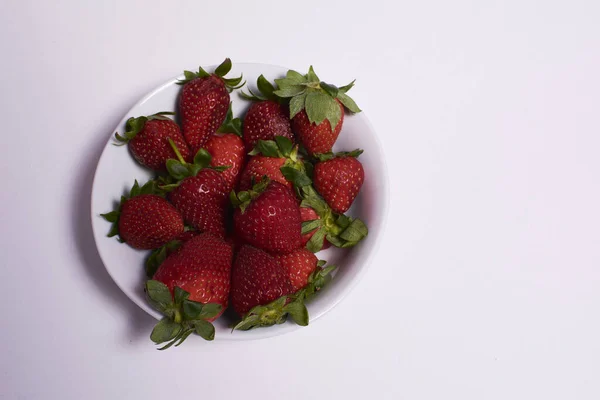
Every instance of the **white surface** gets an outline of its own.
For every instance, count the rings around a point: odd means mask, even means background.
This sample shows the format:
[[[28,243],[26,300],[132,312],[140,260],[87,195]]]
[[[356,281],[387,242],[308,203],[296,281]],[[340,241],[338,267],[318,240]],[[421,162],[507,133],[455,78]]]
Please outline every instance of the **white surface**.
[[[389,200],[388,182],[382,148],[365,112],[346,116],[340,136],[334,146],[334,151],[347,151],[359,148],[365,150],[360,160],[368,176],[363,188],[346,215],[362,218],[370,230],[370,234],[357,246],[351,249],[339,249],[333,248],[317,253],[320,259],[327,260],[329,264],[338,266],[334,280],[307,304],[311,322],[315,321],[341,301],[356,285],[367,271],[382,239],[383,227]],[[98,252],[109,274],[124,293],[139,306],[157,319],[163,318],[161,314],[149,305],[143,290],[143,283],[147,280],[143,267],[150,251],[138,251],[123,245],[114,238],[106,237],[111,225],[99,215],[113,209],[121,194],[129,191],[134,179],[142,184],[153,177],[152,172],[140,166],[124,147],[115,147],[114,137],[110,136],[104,148],[94,175],[91,200],[91,221]],[[173,110],[182,87],[177,84],[182,75],[161,85],[136,103],[119,123],[116,130],[122,132],[127,119],[132,116],[151,115],[162,110]],[[231,331],[231,325],[235,320],[224,316],[215,321],[215,340],[250,340],[269,337],[293,331],[301,327],[291,322],[264,329],[256,329],[248,331]],[[253,93],[257,93],[255,82],[261,74],[271,81],[284,77],[288,69],[280,66],[254,63],[237,63],[228,76],[233,77],[243,74]],[[249,101],[242,100],[238,89],[231,94],[233,117],[243,117],[250,105]],[[205,65],[211,72],[216,66]]]
[[[141,399],[181,397],[269,399],[344,398],[417,399],[600,399],[600,320],[597,313],[600,302],[600,179],[598,106],[600,102],[600,4],[596,1],[510,1],[334,2],[306,1],[299,3],[139,1],[58,2],[6,1],[0,7],[2,148],[0,158],[2,177],[2,327],[0,331],[0,397],[7,399]],[[358,78],[352,94],[370,118],[385,147],[392,182],[390,220],[382,246],[368,274],[344,301],[311,327],[261,341],[207,343],[192,341],[174,351],[157,352],[147,337],[154,320],[126,298],[104,270],[94,247],[88,215],[92,173],[106,139],[126,111],[145,93],[184,68],[194,68],[199,62],[218,63],[225,57],[306,69],[311,62],[321,78],[341,83]]]

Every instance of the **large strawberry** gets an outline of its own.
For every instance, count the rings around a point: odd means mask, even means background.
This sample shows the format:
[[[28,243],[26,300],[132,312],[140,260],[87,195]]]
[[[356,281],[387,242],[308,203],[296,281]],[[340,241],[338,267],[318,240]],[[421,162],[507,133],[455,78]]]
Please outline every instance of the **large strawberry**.
[[[252,156],[248,162],[244,171],[241,176],[239,190],[247,190],[252,187],[253,183],[259,181],[264,175],[270,179],[282,183],[291,189],[300,172],[305,172],[304,163],[298,159],[298,146],[294,145],[290,139],[281,136],[277,136],[272,140],[258,140],[256,147],[249,154]],[[300,185],[309,183],[311,182],[295,182]]]
[[[302,242],[301,231],[301,219],[298,201],[292,191],[280,183],[266,179],[256,184],[250,191],[241,191],[236,194],[232,192],[231,201],[237,207],[234,213],[234,228],[237,235],[245,242],[270,252],[283,253],[288,252],[300,247]]]
[[[168,160],[167,167],[170,174],[169,179],[176,181],[162,186],[163,190],[169,190],[168,198],[175,207],[182,215],[185,222],[201,232],[208,232],[223,238],[225,234],[225,216],[228,204],[228,187],[222,176],[221,167],[209,167],[211,156],[206,150],[200,149],[195,156],[193,163],[187,163],[178,153],[178,160],[172,159]]]
[[[336,268],[333,266],[321,268],[324,262],[313,262],[306,254],[299,256],[294,255],[280,259],[264,251],[248,245],[244,245],[237,254],[232,271],[231,296],[231,303],[235,311],[242,316],[242,320],[233,329],[246,330],[257,327],[265,327],[284,322],[288,315],[299,325],[306,326],[310,320],[304,301],[322,288],[331,278],[331,272]],[[290,274],[295,274],[297,270],[301,270],[301,277],[294,279],[300,290],[295,290],[295,286],[290,280]],[[312,272],[304,277],[304,271],[308,268],[303,264],[310,264]]]
[[[244,119],[243,132],[243,138],[248,152],[255,148],[259,140],[272,140],[277,136],[281,136],[293,140],[294,136],[291,129],[290,119],[288,118],[287,109],[284,105],[280,104],[280,98],[274,95],[275,87],[261,74],[257,80],[257,85],[259,93],[255,94],[248,88],[249,94],[242,92],[239,93],[245,98],[254,102],[248,110]]]
[[[346,152],[334,154],[322,154],[317,156],[320,161],[316,163],[314,167],[313,178],[314,186],[334,212],[343,213],[347,211],[353,203],[361,188],[364,181],[364,170],[361,163],[356,159],[362,152],[362,150],[356,150],[352,152]]]
[[[230,101],[229,91],[243,86],[242,77],[228,79],[224,77],[231,69],[231,60],[228,58],[215,69],[214,73],[210,74],[200,67],[198,72],[183,71],[185,78],[177,82],[183,86],[179,100],[179,109],[182,123],[183,133],[193,153],[197,152],[219,128],[225,119]]]
[[[178,125],[172,120],[164,116],[175,114],[168,112],[163,112],[152,115],[128,119],[125,127],[126,131],[123,135],[115,133],[116,139],[123,144],[128,144],[130,150],[135,159],[141,164],[151,169],[158,171],[164,171],[166,168],[166,161],[176,156],[172,148],[169,143],[169,138],[175,143],[184,159],[189,160],[191,153]]]
[[[361,111],[353,100],[346,94],[353,86],[354,82],[339,88],[333,85],[320,81],[311,66],[307,74],[303,75],[290,69],[285,78],[274,80],[280,89],[273,91],[275,95],[282,98],[289,98],[290,117],[292,121],[292,126],[297,138],[304,146],[309,154],[324,153],[330,152],[342,128],[345,108],[354,114]]]
[[[162,349],[169,347],[173,344],[178,345],[193,332],[210,341],[214,338],[214,328],[210,322],[216,319],[226,309],[228,302],[233,251],[230,244],[209,234],[201,234],[187,241],[175,252],[167,257],[154,275],[154,280],[148,281],[146,287],[148,298],[152,306],[165,315],[152,332],[151,339],[157,344],[168,342]]]
[[[231,106],[230,107],[225,121],[216,134],[210,137],[204,147],[212,156],[210,166],[215,167],[221,167],[225,166],[229,167],[221,173],[227,184],[227,191],[233,190],[239,181],[240,175],[245,165],[246,155],[245,147],[241,137],[241,121],[237,118],[233,118]]]
[[[110,237],[119,235],[120,240],[137,249],[155,249],[172,240],[184,231],[184,224],[181,214],[168,202],[161,196],[162,192],[158,188],[155,181],[151,181],[140,187],[137,180],[127,196],[123,196],[117,210],[102,215],[105,219],[113,224],[112,228],[108,235]]]

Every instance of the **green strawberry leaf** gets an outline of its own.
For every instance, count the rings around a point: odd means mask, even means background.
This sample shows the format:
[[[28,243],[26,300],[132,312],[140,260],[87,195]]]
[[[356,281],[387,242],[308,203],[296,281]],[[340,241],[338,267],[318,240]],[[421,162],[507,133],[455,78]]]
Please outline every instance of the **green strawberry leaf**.
[[[200,320],[194,320],[192,323],[195,332],[204,339],[210,341],[214,340],[215,333],[215,329],[212,323],[204,320],[198,319]]]
[[[279,169],[288,181],[292,182],[295,187],[301,188],[305,186],[313,184],[312,183],[311,179],[302,171],[290,166],[284,166]]]
[[[232,67],[232,63],[230,59],[231,58],[227,58],[215,69],[214,73],[219,76],[223,77],[228,73],[229,73]]]
[[[337,98],[344,106],[348,110],[353,113],[357,113],[361,112],[361,110],[357,105],[354,100],[344,93],[339,93],[337,94]]]
[[[198,317],[198,318],[203,319],[210,319],[215,317],[222,311],[223,307],[221,304],[213,303],[208,303],[203,305],[202,311]]]
[[[290,113],[290,119],[292,119],[301,111],[305,108],[305,102],[307,94],[308,93],[302,93],[291,98],[289,105]]]
[[[307,79],[309,83],[318,83],[320,80],[314,71],[313,66],[311,65],[307,74]]]
[[[173,307],[173,302],[171,293],[166,285],[161,282],[154,280],[148,280],[145,285],[145,291],[148,299],[151,305],[160,312],[165,313]]]
[[[310,251],[314,253],[315,253],[321,250],[323,246],[325,237],[326,235],[326,229],[322,228],[316,231],[309,240],[306,245],[306,248]]]
[[[178,286],[177,286],[175,288],[174,286],[173,296],[176,307],[182,305],[183,301],[189,298],[189,293]]]
[[[169,318],[165,317],[159,321],[154,328],[150,336],[151,339],[154,343],[159,344],[170,341],[176,338],[181,333],[182,329],[181,324],[176,323]]]
[[[301,326],[307,326],[309,323],[309,316],[308,311],[304,303],[302,298],[299,299],[286,305],[282,311],[289,313],[288,314],[293,320],[297,324]]]
[[[296,96],[302,94],[306,91],[306,87],[304,86],[299,85],[293,86],[283,86],[283,87],[280,85],[278,90],[274,90],[274,94],[279,97],[288,98]]]
[[[339,92],[344,93],[348,92],[354,85],[356,80],[353,80],[352,82],[339,88]]]
[[[242,138],[242,122],[240,118],[233,118],[232,103],[230,102],[226,117],[223,123],[217,130],[218,133],[233,133]]]
[[[193,163],[200,168],[198,170],[195,174],[192,175],[196,175],[199,170],[201,169],[209,166],[212,159],[212,157],[210,153],[205,149],[204,148],[200,148],[194,157]]]
[[[257,143],[254,149],[248,154],[251,155],[256,155],[261,154],[267,157],[271,157],[276,158],[282,157],[276,142],[273,140],[264,140],[260,139]]]
[[[325,82],[320,82],[320,87],[328,94],[333,98],[336,98],[338,94],[339,90],[335,85],[332,85]]]
[[[199,318],[203,310],[203,304],[198,302],[192,301],[186,298],[182,302],[182,307],[184,318],[187,320],[194,320]]]
[[[309,233],[322,226],[323,226],[323,221],[320,219],[316,219],[314,220],[306,221],[302,222],[302,227],[301,234],[303,235]]]
[[[275,88],[262,74],[258,77],[257,82],[257,86],[259,90],[265,98],[269,99],[273,99],[274,95],[273,94],[275,90]]]
[[[274,139],[278,148],[280,153],[285,157],[290,157],[291,154],[294,147],[294,143],[288,138],[283,136],[275,136]]]

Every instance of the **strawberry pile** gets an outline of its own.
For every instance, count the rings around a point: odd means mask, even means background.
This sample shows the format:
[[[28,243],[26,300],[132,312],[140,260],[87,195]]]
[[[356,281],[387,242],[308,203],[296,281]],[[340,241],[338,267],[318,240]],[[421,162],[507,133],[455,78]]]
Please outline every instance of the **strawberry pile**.
[[[289,318],[299,325],[307,325],[309,320],[305,301],[322,289],[336,268],[317,258],[315,253],[332,245],[341,248],[353,247],[367,235],[367,228],[361,220],[343,214],[351,207],[365,179],[362,165],[357,158],[363,150],[333,153],[332,148],[342,131],[345,110],[354,113],[361,111],[347,93],[355,82],[339,88],[319,80],[312,67],[304,75],[292,70],[272,83],[261,75],[257,81],[258,92],[240,92],[241,97],[252,102],[243,120],[233,117],[230,92],[243,86],[242,77],[226,78],[233,65],[228,58],[211,73],[200,67],[198,72],[185,71],[176,112],[164,112],[127,119],[124,134],[114,134],[118,145],[127,145],[135,160],[155,173],[155,177],[141,186],[136,181],[115,210],[101,216],[113,224],[108,234],[136,249],[152,250],[147,259],[145,290],[149,304],[164,315],[152,331],[151,339],[163,349],[179,345],[193,332],[210,341],[215,336],[213,323],[229,306],[238,317],[233,329],[243,330],[280,324]]]

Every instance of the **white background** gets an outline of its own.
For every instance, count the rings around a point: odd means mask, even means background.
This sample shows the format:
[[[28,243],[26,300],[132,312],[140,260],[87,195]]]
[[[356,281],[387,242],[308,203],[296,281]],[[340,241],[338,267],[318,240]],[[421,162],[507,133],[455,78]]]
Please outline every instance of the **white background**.
[[[600,4],[596,1],[332,1],[328,2],[74,1],[4,1],[0,6],[1,220],[0,399],[150,399],[154,398],[339,399],[600,399],[600,229],[600,117]],[[92,175],[101,150],[115,125],[141,96],[182,70],[220,62],[226,55],[237,61],[272,63],[304,70],[312,63],[322,79],[339,84],[358,78],[352,95],[369,116],[385,146],[391,181],[391,208],[385,238],[368,274],[338,307],[306,329],[262,341],[205,343],[197,339],[173,351],[157,352],[148,338],[154,320],[132,303],[115,287],[97,256],[88,217]]]

